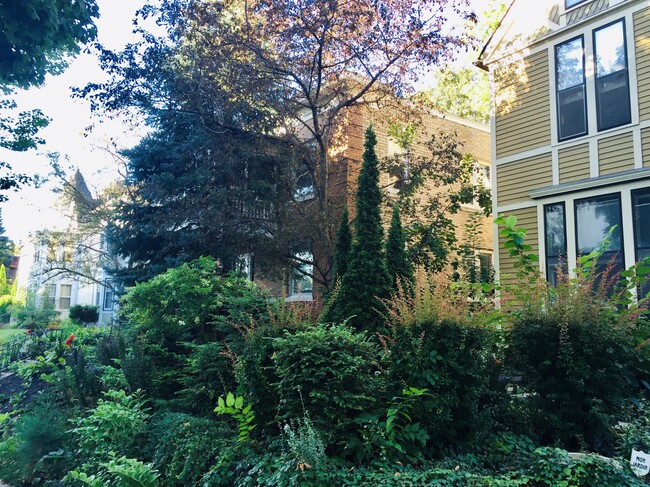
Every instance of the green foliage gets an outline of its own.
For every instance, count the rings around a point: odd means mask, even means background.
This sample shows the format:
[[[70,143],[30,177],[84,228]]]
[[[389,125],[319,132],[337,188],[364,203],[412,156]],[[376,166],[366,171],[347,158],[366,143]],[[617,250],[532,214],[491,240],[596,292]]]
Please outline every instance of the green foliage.
[[[57,318],[59,314],[54,308],[53,304],[47,299],[47,295],[42,296],[42,305],[36,305],[36,296],[32,295],[28,295],[25,304],[15,304],[10,307],[11,314],[19,327],[36,330],[43,330],[53,321]]]
[[[631,455],[632,449],[646,452],[650,451],[650,418],[648,414],[649,403],[647,399],[642,399],[634,405],[629,407],[630,411],[626,415],[626,421],[617,425],[615,429],[616,441],[616,451],[618,456],[624,461],[628,461]]]
[[[157,487],[159,484],[159,474],[149,464],[145,464],[137,459],[120,456],[110,455],[110,460],[100,463],[95,473],[89,474],[77,470],[73,470],[64,478],[68,482],[72,482],[72,485],[87,485],[93,487]]]
[[[56,0],[51,2],[24,1],[17,4],[12,3],[0,6],[0,18],[4,19],[4,27],[0,36],[0,86],[12,85],[24,88],[42,84],[47,73],[56,74],[62,71],[66,64],[64,55],[78,53],[82,44],[95,39],[97,29],[92,21],[100,15],[95,0],[71,3],[65,0]]]
[[[449,447],[461,447],[476,444],[492,431],[505,403],[505,388],[498,383],[500,371],[495,359],[496,347],[494,332],[488,327],[465,320],[442,320],[416,322],[408,326],[394,324],[385,340],[387,367],[393,394],[397,396],[402,390],[426,390],[426,394],[415,395],[419,400],[409,405],[411,422],[427,433],[420,433],[422,439],[426,438],[426,442],[420,445],[420,451],[428,455],[438,455]]]
[[[69,437],[68,426],[59,404],[55,403],[50,395],[33,405],[30,409],[17,419],[16,423],[3,435],[3,440],[0,444],[0,478],[13,484],[20,482],[32,482],[36,478],[57,479],[64,473],[67,463],[64,453]]]
[[[317,469],[325,466],[327,461],[325,453],[325,447],[320,434],[315,428],[309,416],[306,413],[303,418],[285,423],[282,429],[283,435],[296,466],[300,470],[315,468]]]
[[[616,487],[624,485],[632,487],[646,485],[644,481],[635,476],[629,468],[629,463],[621,465],[615,461],[595,455],[581,455],[577,458],[573,458],[565,451],[555,448],[538,448],[533,455],[533,462],[529,478],[537,484],[545,486],[562,487]]]
[[[215,397],[233,389],[237,386],[234,374],[233,360],[224,344],[219,342],[213,342],[202,344],[187,344],[191,351],[183,368],[179,375],[179,381],[183,388],[176,393],[177,399],[173,401],[175,405],[181,407],[183,411],[205,414],[212,412]]]
[[[522,309],[514,321],[509,335],[507,360],[513,370],[524,374],[526,381],[525,390],[530,393],[523,402],[531,427],[545,445],[558,443],[572,450],[584,446],[596,451],[612,452],[612,429],[635,385],[632,366],[635,356],[632,330],[622,312],[617,313],[607,304],[595,299],[589,288],[582,288],[573,283],[564,283],[559,286],[552,299],[530,304]]]
[[[340,225],[337,232],[337,238],[334,256],[334,261],[333,282],[335,283],[344,276],[347,271],[352,247],[352,236],[349,224],[349,211],[346,204],[342,212]]]
[[[161,412],[153,415],[147,433],[148,438],[146,452],[162,475],[161,483],[166,486],[187,485],[199,485],[201,478],[211,472],[216,476],[224,477],[224,485],[232,485],[227,479],[236,450],[235,431],[224,422],[178,413]]]
[[[217,273],[216,263],[213,258],[202,257],[195,261],[181,265],[128,290],[121,309],[121,316],[141,333],[146,333],[148,339],[164,344],[172,350],[178,350],[177,342],[197,338],[203,340],[213,340],[231,332],[233,323],[247,323],[256,309],[265,309],[265,300],[257,288],[250,282],[240,278],[220,277]]]
[[[398,285],[409,287],[412,286],[414,279],[414,272],[413,267],[409,260],[406,248],[406,240],[403,228],[401,223],[398,204],[393,206],[393,212],[387,240],[386,245],[386,263],[388,272],[391,279],[392,289],[397,291]]]
[[[96,323],[99,318],[99,312],[97,306],[89,305],[72,305],[69,310],[69,317],[74,323],[78,325]]]
[[[517,271],[517,276],[520,280],[524,279],[533,280],[538,276],[539,272],[538,263],[539,257],[535,254],[529,253],[532,249],[531,245],[525,243],[526,229],[516,227],[517,217],[514,215],[495,217],[494,224],[501,225],[505,227],[499,231],[499,235],[505,238],[504,249],[508,250],[509,256],[516,259],[514,264]]]
[[[246,443],[249,439],[250,433],[255,427],[254,421],[255,415],[250,404],[244,406],[244,397],[240,396],[235,396],[229,391],[225,398],[219,397],[217,406],[213,411],[219,415],[229,415],[235,419],[238,423],[238,428],[239,432],[238,441]]]
[[[357,333],[345,325],[317,325],[310,328],[286,333],[284,337],[275,339],[273,359],[278,377],[279,405],[280,419],[288,420],[308,413],[316,428],[325,434],[324,441],[332,445],[354,434],[354,417],[374,407],[384,385],[379,363],[379,351],[377,345],[368,338],[365,333]]]
[[[355,239],[350,256],[348,267],[339,290],[332,296],[333,302],[329,303],[324,320],[331,322],[342,322],[347,320],[359,330],[375,330],[381,327],[381,320],[378,310],[382,308],[380,299],[387,298],[390,292],[390,282],[383,249],[383,230],[380,212],[382,196],[378,183],[379,177],[378,163],[375,151],[376,136],[371,126],[366,131],[362,166],[359,176],[359,183],[356,198]]]
[[[428,105],[441,111],[485,123],[489,122],[490,108],[490,91],[487,73],[472,66],[458,69],[449,68],[436,71],[434,77],[435,87],[425,92],[419,93],[418,97]]]
[[[96,407],[90,411],[90,415],[74,420],[75,427],[71,430],[77,438],[77,448],[75,457],[81,465],[81,471],[92,473],[97,466],[110,460],[109,452],[117,455],[131,457],[136,453],[139,446],[140,436],[144,431],[149,414],[144,406],[145,401],[140,390],[131,395],[121,391],[109,391],[104,393],[104,398],[99,399]]]

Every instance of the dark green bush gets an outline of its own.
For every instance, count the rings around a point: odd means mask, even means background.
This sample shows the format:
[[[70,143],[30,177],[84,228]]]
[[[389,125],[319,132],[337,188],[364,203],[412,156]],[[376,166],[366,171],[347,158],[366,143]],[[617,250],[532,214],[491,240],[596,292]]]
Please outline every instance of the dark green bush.
[[[522,404],[531,428],[539,437],[542,444],[551,445],[559,443],[569,450],[576,450],[586,447],[593,450],[611,454],[612,442],[612,429],[632,392],[634,383],[631,367],[634,352],[628,328],[613,318],[610,312],[582,314],[571,311],[562,316],[548,308],[543,314],[536,315],[524,313],[513,324],[509,340],[508,361],[513,370],[524,374],[526,396]]]
[[[273,356],[276,372],[279,378],[278,388],[280,401],[278,409],[280,418],[285,420],[301,418],[307,412],[317,429],[327,436],[324,440],[331,445],[355,433],[355,417],[375,407],[384,387],[384,377],[379,365],[379,347],[363,333],[358,333],[344,325],[317,325],[311,328],[286,333],[284,337],[275,339],[273,343],[275,352]]]
[[[70,436],[65,411],[53,400],[53,396],[44,396],[19,418],[14,426],[5,431],[3,440],[0,444],[0,478],[15,485],[24,482],[31,482],[38,478],[42,480],[55,480],[62,477],[69,465],[66,456],[67,442]]]
[[[97,323],[99,316],[98,306],[86,305],[72,305],[69,310],[69,318],[77,325]]]
[[[237,434],[227,423],[180,413],[168,413],[162,412],[153,417],[147,433],[148,441],[145,452],[162,475],[161,484],[166,486],[191,485],[201,485],[201,479],[212,469],[219,469],[218,475],[225,478],[232,465],[229,455],[234,451]],[[232,485],[227,481],[224,485]]]
[[[473,324],[469,322],[429,320],[408,325],[394,325],[386,338],[386,364],[392,396],[398,396],[404,388],[411,387],[428,390],[426,394],[419,397],[410,413],[412,423],[419,423],[426,431],[430,437],[423,451],[430,455],[438,455],[448,447],[457,448],[478,442],[494,429],[505,404],[505,387],[499,383],[500,368],[495,354],[496,346],[493,331],[486,327]]]

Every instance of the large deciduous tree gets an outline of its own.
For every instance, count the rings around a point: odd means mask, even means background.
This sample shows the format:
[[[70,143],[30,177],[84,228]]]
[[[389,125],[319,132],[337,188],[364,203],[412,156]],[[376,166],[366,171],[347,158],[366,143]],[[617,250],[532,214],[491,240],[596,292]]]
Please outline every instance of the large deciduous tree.
[[[394,95],[407,94],[421,68],[440,63],[449,58],[462,41],[460,36],[445,24],[447,13],[464,15],[465,0],[361,0],[354,2],[339,0],[214,1],[202,0],[165,0],[159,9],[148,7],[142,10],[142,16],[157,15],[160,23],[167,27],[169,35],[161,38],[146,33],[141,43],[128,46],[121,54],[102,50],[102,65],[113,77],[109,83],[86,86],[80,93],[93,101],[95,107],[110,110],[135,109],[145,114],[160,133],[159,142],[167,141],[168,129],[164,122],[179,113],[193,114],[196,128],[221,141],[226,131],[252,132],[274,138],[293,148],[295,156],[284,161],[313,182],[313,199],[284,207],[292,224],[275,233],[272,246],[290,262],[292,257],[286,249],[301,242],[311,242],[326,255],[333,255],[340,194],[332,190],[331,175],[337,131],[347,109],[362,104],[381,103]],[[331,259],[314,261],[314,280],[327,287],[331,278]],[[168,228],[180,231],[181,221],[169,221]],[[190,160],[194,154],[190,150],[186,155]]]

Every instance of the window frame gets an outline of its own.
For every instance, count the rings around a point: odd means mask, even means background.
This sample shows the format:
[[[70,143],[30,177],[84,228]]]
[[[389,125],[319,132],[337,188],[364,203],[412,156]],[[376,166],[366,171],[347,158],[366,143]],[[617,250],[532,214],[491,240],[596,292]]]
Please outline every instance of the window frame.
[[[300,263],[296,266],[291,266],[289,270],[288,289],[288,298],[302,300],[313,299],[313,293],[314,281],[313,277],[314,267],[314,255],[311,245],[299,245],[294,248],[291,253],[292,257],[301,255],[302,254],[310,254],[312,263],[310,264],[304,263]],[[308,277],[311,281],[311,289],[307,291],[297,288],[296,282],[305,278]],[[307,271],[299,271],[304,267],[311,267],[311,272],[307,274]],[[300,257],[304,260],[308,260],[306,258]]]
[[[628,50],[626,33],[627,31],[625,17],[622,17],[592,30],[593,70],[594,90],[596,111],[597,131],[600,132],[630,124],[632,121],[632,114],[631,91],[629,72]],[[619,124],[605,127],[601,127],[601,117],[599,89],[598,62],[596,36],[598,32],[613,26],[618,23],[622,23],[623,59],[625,63],[625,69],[610,73],[604,76],[610,76],[625,71],[625,84],[627,88],[627,95],[629,111],[627,121]]]
[[[59,285],[58,306],[58,309],[62,310],[66,310],[70,309],[72,302],[72,284],[63,283]],[[63,292],[64,288],[69,290],[69,294],[65,294],[65,296]],[[67,300],[67,304],[64,306],[63,302]]]
[[[110,280],[106,279],[103,284],[102,303],[102,311],[113,311],[115,308],[115,293],[109,285]],[[110,294],[110,305],[107,305],[107,298]]]
[[[579,230],[578,225],[579,221],[577,208],[579,203],[586,201],[590,201],[594,202],[601,201],[609,201],[616,200],[618,203],[618,214],[619,222],[618,226],[620,230],[620,250],[617,251],[605,250],[601,256],[595,264],[595,268],[608,264],[614,255],[620,255],[621,271],[626,270],[625,249],[625,241],[623,224],[624,224],[621,191],[602,195],[574,199],[573,203],[575,240],[576,260],[584,254],[580,254],[579,241]]]
[[[648,250],[650,255],[650,246],[641,249],[638,242],[639,242],[638,235],[639,228],[636,224],[637,220],[636,216],[637,200],[638,195],[646,195],[650,196],[650,187],[642,188],[630,190],[630,196],[632,216],[632,223],[633,229],[632,231],[634,248],[635,256],[634,254],[635,263],[638,263],[641,259],[639,255],[641,250]],[[650,279],[642,286],[637,286],[637,293],[640,299],[650,292]]]
[[[549,257],[557,258],[558,259],[564,257],[564,271],[568,273],[568,238],[566,221],[567,219],[566,208],[566,204],[563,200],[558,202],[543,205],[544,242],[545,248],[544,262],[545,266],[546,280],[555,287],[557,286],[557,278],[554,283],[550,278],[551,272],[551,268],[549,264]],[[547,230],[547,221],[546,217],[547,213],[547,208],[552,207],[562,207],[562,226],[564,241],[564,255],[557,254],[549,255],[548,251],[549,247],[549,236]],[[557,267],[558,263],[554,265]]]
[[[556,116],[558,142],[563,142],[587,135],[589,134],[588,106],[587,95],[586,58],[585,39],[583,33],[558,44],[554,44],[555,80]],[[579,86],[579,84],[560,90],[558,85],[559,75],[558,48],[562,46],[573,42],[580,39],[582,46],[582,82],[583,104],[584,126],[584,131],[580,133],[574,134],[564,137],[561,136],[562,130],[561,118],[562,114],[560,99],[560,95]]]

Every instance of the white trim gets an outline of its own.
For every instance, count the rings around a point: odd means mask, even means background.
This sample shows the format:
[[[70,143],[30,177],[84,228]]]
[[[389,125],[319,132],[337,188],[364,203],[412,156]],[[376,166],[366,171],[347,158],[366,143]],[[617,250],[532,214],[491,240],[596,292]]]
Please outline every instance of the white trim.
[[[642,143],[641,130],[639,127],[635,127],[635,128],[632,132],[633,138],[634,160],[634,169],[643,169],[643,158]]]
[[[635,264],[635,246],[633,229],[632,204],[631,192],[629,189],[626,191],[620,191],[621,205],[621,216],[623,245],[624,257],[625,260],[624,265],[626,269]],[[632,229],[627,236],[625,232],[627,228]]]
[[[589,156],[590,174],[590,178],[595,178],[599,176],[599,163],[598,142],[598,138],[593,138],[588,141],[589,145]]]
[[[601,177],[566,183],[556,186],[549,186],[536,189],[529,192],[529,196],[535,200],[546,198],[557,195],[582,191],[593,189],[640,180],[644,180],[650,178],[650,166],[649,168],[635,169]]]
[[[495,215],[499,215],[505,213],[523,209],[531,208],[537,206],[537,201],[526,201],[528,202],[523,202],[504,205],[498,207],[498,211],[495,211]]]
[[[518,162],[524,159],[535,157],[548,154],[552,151],[552,146],[547,145],[542,147],[533,149],[515,154],[496,159],[496,157],[492,160],[496,161],[496,165],[500,165]],[[496,144],[493,144],[494,147]]]
[[[545,236],[544,205],[537,205],[538,239],[538,256],[546,255],[545,242]],[[538,261],[539,269],[542,275],[546,276],[545,267],[545,259],[539,258]],[[542,231],[539,231],[540,227]]]
[[[560,184],[559,155],[559,148],[553,148],[552,151],[552,185],[556,185]]]

